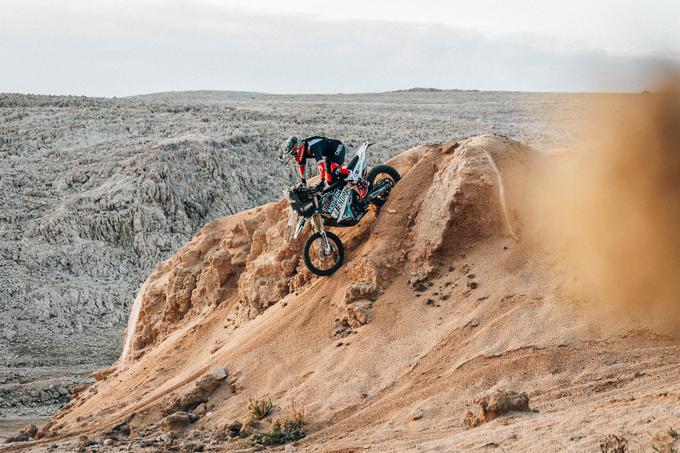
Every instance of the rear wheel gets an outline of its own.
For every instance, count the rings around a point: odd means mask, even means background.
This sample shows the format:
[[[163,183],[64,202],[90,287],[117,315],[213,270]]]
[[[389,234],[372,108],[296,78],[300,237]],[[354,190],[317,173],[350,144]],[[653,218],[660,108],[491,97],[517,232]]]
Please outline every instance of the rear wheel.
[[[325,233],[327,241],[325,241],[321,232],[316,232],[309,237],[305,244],[303,256],[306,265],[313,274],[321,276],[330,276],[340,268],[344,260],[344,247],[341,241],[335,234],[328,232]]]
[[[385,188],[384,192],[369,201],[379,207],[380,207],[386,202],[390,192],[396,183],[400,180],[400,176],[397,170],[390,166],[386,165],[377,165],[370,170],[366,179],[369,181],[369,187],[368,191],[369,195],[378,189]]]

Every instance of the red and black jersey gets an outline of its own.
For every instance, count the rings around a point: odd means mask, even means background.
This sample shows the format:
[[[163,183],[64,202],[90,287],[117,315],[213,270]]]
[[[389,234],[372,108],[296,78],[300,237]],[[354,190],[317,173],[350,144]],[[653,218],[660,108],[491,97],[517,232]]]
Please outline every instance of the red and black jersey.
[[[314,136],[303,139],[300,151],[295,159],[299,166],[299,171],[300,177],[304,179],[307,159],[312,157],[316,160],[320,175],[328,184],[332,184],[338,177],[347,175],[349,171],[343,167],[346,151],[345,145],[339,140],[318,136]]]

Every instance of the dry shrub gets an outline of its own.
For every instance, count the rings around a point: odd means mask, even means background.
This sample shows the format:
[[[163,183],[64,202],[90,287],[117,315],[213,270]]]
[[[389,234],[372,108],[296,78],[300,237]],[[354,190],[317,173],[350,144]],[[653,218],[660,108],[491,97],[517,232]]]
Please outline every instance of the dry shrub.
[[[265,398],[261,399],[249,399],[248,409],[251,415],[254,420],[261,420],[265,418],[271,414],[273,408],[273,404],[270,398]]]
[[[659,433],[655,434],[652,438],[652,451],[659,453],[676,453],[680,442],[679,434],[677,430],[671,428],[663,433]]]
[[[290,406],[285,416],[281,419],[277,419],[272,426],[272,430],[265,432],[258,432],[253,435],[253,440],[256,444],[263,445],[279,445],[299,440],[305,436],[303,429],[306,419],[305,408],[303,404],[299,404],[293,401]]]

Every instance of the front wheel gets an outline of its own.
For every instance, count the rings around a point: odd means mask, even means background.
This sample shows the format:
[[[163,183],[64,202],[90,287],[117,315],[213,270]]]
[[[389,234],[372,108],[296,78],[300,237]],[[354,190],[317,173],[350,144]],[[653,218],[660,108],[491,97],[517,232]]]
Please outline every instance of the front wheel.
[[[326,241],[321,232],[316,232],[309,237],[305,244],[303,256],[305,264],[313,274],[321,276],[330,276],[340,268],[344,260],[344,247],[341,241],[335,234],[328,232],[325,233]]]
[[[386,202],[390,192],[396,183],[400,180],[400,176],[397,170],[390,166],[386,165],[377,165],[370,170],[367,176],[369,187],[368,191],[369,197],[373,194],[376,194],[369,200],[379,208]]]

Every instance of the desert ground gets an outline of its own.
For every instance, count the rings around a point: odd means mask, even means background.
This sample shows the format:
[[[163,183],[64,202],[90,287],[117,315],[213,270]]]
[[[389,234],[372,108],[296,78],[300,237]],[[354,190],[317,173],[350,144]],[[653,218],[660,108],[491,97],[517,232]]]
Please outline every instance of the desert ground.
[[[583,131],[573,125],[593,115],[581,106],[584,99],[630,103],[636,96],[417,91],[411,92],[356,95],[271,96],[249,93],[211,92],[169,93],[119,99],[0,94],[0,205],[0,286],[0,416],[48,416],[69,398],[68,386],[88,381],[91,371],[114,362],[122,350],[122,333],[138,289],[158,262],[170,256],[208,222],[280,198],[291,181],[292,169],[276,160],[276,144],[288,135],[324,134],[338,137],[353,147],[368,139],[376,143],[370,155],[376,163],[418,144],[458,139],[485,132],[497,132],[538,147],[552,147],[578,137]]]
[[[8,444],[7,449],[51,450],[248,451],[285,438],[287,451],[628,451],[676,448],[680,414],[677,320],[676,288],[649,277],[647,316],[625,316],[640,309],[623,302],[625,285],[604,271],[598,284],[580,281],[579,260],[544,241],[545,237],[575,238],[543,218],[567,213],[606,223],[607,204],[583,191],[577,207],[545,168],[561,168],[569,149],[590,137],[601,112],[641,102],[641,95],[599,95],[415,91],[366,95],[272,96],[244,93],[163,94],[125,99],[101,99],[0,95],[3,200],[2,233],[2,356],[0,412],[10,417],[58,414],[23,442]],[[340,235],[350,252],[345,266],[330,278],[313,277],[300,261],[301,241],[289,238],[287,203],[279,198],[291,181],[291,168],[276,161],[275,144],[288,134],[337,136],[353,147],[365,140],[377,142],[370,159],[389,160],[403,175],[385,206]],[[650,275],[668,276],[658,265],[676,247],[673,234],[670,242],[648,244]],[[659,175],[645,172],[641,193],[652,193]],[[658,223],[672,231],[677,214],[671,206]],[[602,242],[643,244],[624,232]],[[271,413],[256,415],[262,402],[272,401]],[[649,199],[630,198],[629,206],[647,206]],[[546,204],[545,191],[555,196],[561,203]],[[621,247],[625,259],[641,251]],[[591,175],[579,188],[601,180]]]

